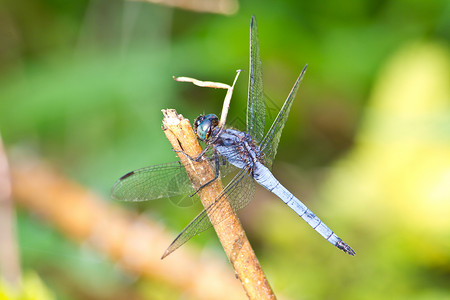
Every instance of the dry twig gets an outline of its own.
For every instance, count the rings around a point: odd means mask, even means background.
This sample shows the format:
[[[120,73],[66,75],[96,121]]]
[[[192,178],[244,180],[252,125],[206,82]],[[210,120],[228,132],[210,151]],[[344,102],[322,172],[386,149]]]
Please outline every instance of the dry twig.
[[[229,15],[233,14],[237,12],[239,8],[239,4],[237,0],[131,0],[134,1],[139,1],[160,4],[167,6],[180,8],[182,9],[205,13],[212,13]]]
[[[0,137],[0,279],[4,280],[12,287],[19,288],[21,276],[20,266],[15,231],[15,214],[11,196],[11,187],[9,166],[5,151],[3,147],[1,136]]]
[[[249,242],[237,216],[228,203],[222,209],[224,214],[230,217],[218,222],[213,219],[211,221],[225,251],[236,272],[236,274],[250,299],[276,299],[264,274],[257,258]],[[188,120],[177,114],[175,110],[163,110],[164,118],[163,122],[165,133],[170,142],[175,150],[182,150],[191,157],[195,157],[199,155],[202,150]],[[200,184],[207,182],[215,177],[213,171],[207,161],[194,162],[186,158],[182,153],[178,153],[179,158],[183,163],[192,182],[198,188]],[[222,190],[222,185],[219,179],[198,191],[204,207],[208,207],[216,198]]]

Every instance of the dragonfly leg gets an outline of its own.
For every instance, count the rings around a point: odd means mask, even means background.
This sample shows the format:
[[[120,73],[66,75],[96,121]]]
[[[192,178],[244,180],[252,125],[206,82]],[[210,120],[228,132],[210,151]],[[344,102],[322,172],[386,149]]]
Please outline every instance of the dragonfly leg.
[[[219,157],[216,151],[214,151],[215,172],[215,177],[209,181],[202,185],[196,190],[194,194],[193,194],[188,197],[192,197],[195,195],[202,189],[216,180],[219,176]]]
[[[177,150],[173,149],[174,152],[178,153],[182,153],[184,156],[192,161],[199,162],[202,158],[206,152],[209,148],[211,146],[207,145],[200,154],[196,157],[192,157],[186,153],[182,150]]]

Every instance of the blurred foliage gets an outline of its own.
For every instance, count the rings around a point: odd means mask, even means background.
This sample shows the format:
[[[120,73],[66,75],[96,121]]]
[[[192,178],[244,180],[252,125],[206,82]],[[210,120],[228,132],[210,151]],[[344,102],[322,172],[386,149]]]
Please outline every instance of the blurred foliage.
[[[40,277],[36,273],[32,272],[28,272],[22,280],[22,287],[21,291],[16,291],[10,287],[5,283],[0,282],[0,300],[11,300],[15,299],[26,300],[51,300],[55,299],[53,294],[45,285]]]
[[[272,195],[259,191],[255,201],[243,211],[243,221],[264,268],[276,292],[294,298],[377,299],[381,297],[395,299],[450,299],[450,237],[449,210],[450,152],[449,76],[450,4],[444,0],[418,1],[288,1],[270,2],[242,1],[238,14],[228,17],[184,11],[146,3],[98,0],[69,2],[43,0],[19,1],[5,0],[0,5],[0,131],[9,150],[36,154],[55,164],[69,176],[107,196],[114,180],[132,169],[174,160],[175,156],[160,129],[163,108],[174,108],[192,120],[201,112],[220,112],[224,91],[204,89],[172,81],[172,75],[231,83],[236,69],[248,69],[248,30],[251,13],[257,16],[266,95],[274,106],[281,106],[300,70],[308,62],[309,67],[283,134],[274,168],[275,175],[356,250],[357,257],[347,257],[327,244]],[[25,212],[21,212],[19,220],[20,247],[24,270],[34,270],[48,288],[61,299],[103,298],[122,297],[130,292],[151,298],[176,298],[170,288],[161,288],[163,295],[125,275],[84,247],[78,248]],[[153,201],[148,212],[178,231],[201,209],[178,209],[162,201]],[[246,100],[247,84],[244,72],[236,88],[230,112],[231,125],[239,126]],[[211,232],[192,239],[199,243],[217,245],[215,235]]]
[[[336,223],[333,219],[338,219],[348,235],[345,240],[356,241],[357,259],[337,257],[339,253],[326,257],[325,251],[319,255],[297,242],[307,240],[308,245],[321,242],[313,232],[299,232],[292,236],[280,236],[278,232],[270,227],[277,220],[283,220],[282,228],[293,228],[298,219],[294,216],[290,219],[274,216],[273,222],[260,222],[268,227],[258,232],[272,233],[259,239],[273,238],[272,244],[284,244],[283,253],[288,253],[302,271],[302,277],[295,293],[318,299],[335,297],[357,299],[379,299],[387,295],[394,299],[447,299],[450,295],[450,218],[450,187],[449,183],[450,167],[450,61],[449,52],[439,44],[414,43],[405,46],[386,64],[375,84],[353,147],[346,156],[335,163],[324,182],[318,189],[319,211],[324,215],[327,223]],[[280,281],[283,286],[293,274],[286,274],[281,262],[277,260],[268,265],[278,266]],[[259,216],[274,215],[268,211]]]

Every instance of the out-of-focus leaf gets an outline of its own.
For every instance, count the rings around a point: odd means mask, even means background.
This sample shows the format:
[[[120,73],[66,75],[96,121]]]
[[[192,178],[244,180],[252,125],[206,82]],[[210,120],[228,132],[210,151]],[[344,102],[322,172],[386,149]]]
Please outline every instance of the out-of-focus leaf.
[[[19,291],[15,291],[5,283],[0,282],[0,299],[3,300],[51,300],[56,299],[52,292],[48,288],[39,276],[39,275],[32,271],[27,271],[22,279],[22,289]]]
[[[450,293],[449,286],[444,283],[450,271],[450,200],[450,72],[449,49],[442,45],[417,43],[406,46],[394,56],[380,73],[372,94],[362,125],[357,135],[355,148],[341,161],[337,164],[323,190],[323,194],[328,206],[327,211],[339,212],[346,225],[345,240],[356,249],[358,261],[356,265],[364,266],[381,275],[376,279],[383,288],[371,289],[372,300],[381,297],[391,288],[398,287],[397,294],[426,295],[436,293]],[[358,280],[360,284],[367,285],[373,277],[364,272]],[[352,236],[356,243],[352,243]]]

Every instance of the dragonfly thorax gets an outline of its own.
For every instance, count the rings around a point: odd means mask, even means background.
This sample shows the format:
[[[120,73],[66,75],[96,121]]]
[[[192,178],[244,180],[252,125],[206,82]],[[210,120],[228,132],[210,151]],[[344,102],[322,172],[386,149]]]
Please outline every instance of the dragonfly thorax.
[[[199,115],[194,122],[194,130],[199,140],[206,141],[211,137],[211,134],[216,127],[218,126],[219,122],[219,121],[218,117],[214,114],[210,114],[206,115]]]

